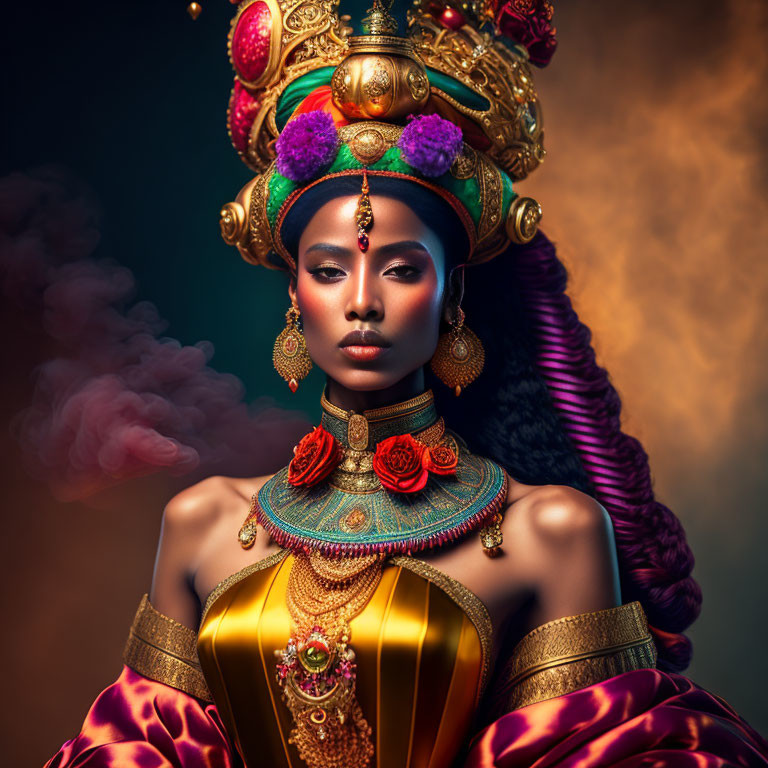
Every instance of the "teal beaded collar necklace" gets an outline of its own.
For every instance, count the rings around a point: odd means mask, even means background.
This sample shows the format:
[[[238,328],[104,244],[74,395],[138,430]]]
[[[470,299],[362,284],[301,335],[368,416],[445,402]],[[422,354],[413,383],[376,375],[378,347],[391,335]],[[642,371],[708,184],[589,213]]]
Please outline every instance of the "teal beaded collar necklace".
[[[446,429],[435,408],[431,390],[407,401],[359,413],[344,411],[322,397],[322,424],[300,442],[293,461],[266,482],[254,499],[253,516],[280,546],[294,551],[312,549],[327,555],[360,555],[378,552],[412,554],[450,542],[484,526],[492,525],[507,496],[507,478],[503,470],[490,460],[472,454],[460,438]]]

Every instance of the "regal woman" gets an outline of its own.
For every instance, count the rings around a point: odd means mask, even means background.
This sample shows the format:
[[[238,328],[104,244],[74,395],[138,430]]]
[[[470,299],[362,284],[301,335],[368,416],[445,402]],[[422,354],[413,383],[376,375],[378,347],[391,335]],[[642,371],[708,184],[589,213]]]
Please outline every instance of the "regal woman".
[[[420,0],[402,7],[337,5],[329,0],[244,0],[233,22],[229,49],[236,76],[229,114],[232,143],[257,175],[221,213],[222,234],[248,262],[287,273],[286,326],[274,344],[274,367],[294,392],[314,364],[326,374],[321,422],[300,441],[288,466],[270,477],[210,478],[177,495],[166,508],[151,590],[140,603],[125,649],[123,673],[96,700],[79,735],[64,745],[48,766],[237,766],[281,768],[474,768],[540,766],[767,766],[768,746],[725,702],[682,676],[692,649],[683,632],[697,616],[701,593],[690,575],[693,561],[679,520],[653,497],[647,457],[640,444],[620,430],[620,401],[565,293],[566,275],[552,244],[538,229],[541,207],[512,188],[543,159],[541,116],[530,66],[547,64],[556,46],[549,2]]]

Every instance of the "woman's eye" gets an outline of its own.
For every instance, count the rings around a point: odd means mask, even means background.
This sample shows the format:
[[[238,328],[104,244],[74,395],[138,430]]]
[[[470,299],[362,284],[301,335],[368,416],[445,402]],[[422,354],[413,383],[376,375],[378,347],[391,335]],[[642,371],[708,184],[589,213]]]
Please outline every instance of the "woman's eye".
[[[310,273],[316,278],[322,281],[331,281],[344,276],[344,272],[340,268],[332,266],[320,266],[310,270]]]
[[[399,278],[414,278],[419,276],[421,272],[418,268],[408,264],[397,264],[389,267],[384,274],[393,276]]]

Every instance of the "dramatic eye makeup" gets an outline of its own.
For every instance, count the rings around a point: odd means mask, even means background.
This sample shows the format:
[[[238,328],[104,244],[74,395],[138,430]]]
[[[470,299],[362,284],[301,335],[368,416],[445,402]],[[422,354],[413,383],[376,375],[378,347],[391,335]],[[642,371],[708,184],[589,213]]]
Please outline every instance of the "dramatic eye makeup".
[[[334,282],[344,277],[346,273],[343,268],[335,264],[324,264],[322,263],[316,266],[307,267],[307,271],[319,282]]]
[[[400,261],[387,265],[383,272],[385,276],[397,278],[403,280],[415,280],[422,276],[424,272],[423,268],[418,263],[407,261]]]
[[[426,247],[418,241],[404,241],[387,244],[367,255],[377,266],[383,276],[403,281],[417,281],[428,269],[433,260]],[[309,247],[302,257],[303,269],[319,282],[334,282],[344,277],[348,272],[350,254],[347,248],[327,243],[316,243]]]

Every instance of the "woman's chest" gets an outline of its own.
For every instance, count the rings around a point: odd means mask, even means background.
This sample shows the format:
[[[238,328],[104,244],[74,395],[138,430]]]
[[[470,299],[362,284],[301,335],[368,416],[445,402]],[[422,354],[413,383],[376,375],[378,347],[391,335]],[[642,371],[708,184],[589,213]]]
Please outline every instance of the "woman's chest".
[[[297,663],[286,672],[286,652],[296,629],[296,614],[292,607],[290,576],[293,557],[279,557],[275,562],[253,571],[214,594],[202,623],[199,638],[199,657],[212,693],[229,732],[249,766],[268,757],[267,765],[301,766],[294,744],[301,741],[302,727],[330,729],[340,712],[348,717],[342,731],[364,718],[378,766],[447,766],[455,756],[466,733],[488,673],[491,650],[491,622],[481,602],[464,587],[419,561],[400,557],[387,563],[369,600],[350,621],[349,645],[353,652],[354,699],[359,705],[359,718],[345,697],[333,700],[345,688],[335,683],[319,688]],[[321,618],[318,627],[322,635],[327,618]],[[327,729],[328,744],[337,738]],[[327,669],[340,669],[337,659]],[[336,651],[333,641],[327,650]]]
[[[525,625],[526,609],[530,602],[532,593],[529,583],[508,563],[514,555],[504,548],[500,557],[490,558],[485,555],[477,535],[473,535],[452,547],[421,555],[418,558],[444,577],[446,582],[453,582],[472,594],[473,600],[482,605],[491,620],[492,632],[492,659],[496,658],[502,639],[509,626]],[[252,567],[281,551],[260,527],[256,543],[251,549],[245,550],[239,546],[234,535],[219,536],[209,541],[208,550],[200,560],[193,582],[201,607],[218,586],[238,576],[245,568]]]

